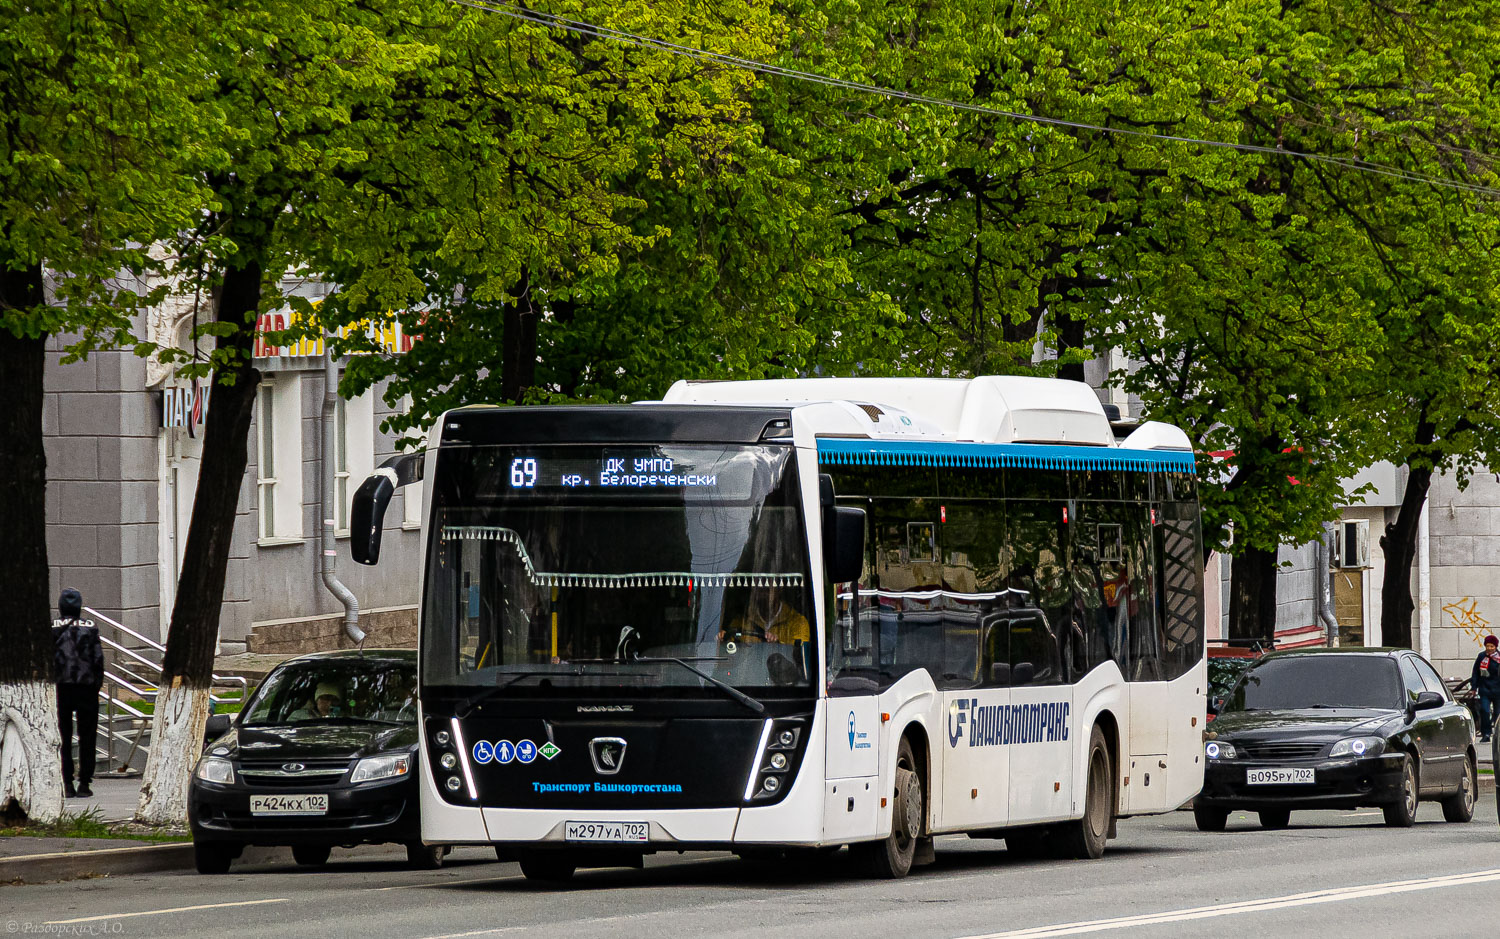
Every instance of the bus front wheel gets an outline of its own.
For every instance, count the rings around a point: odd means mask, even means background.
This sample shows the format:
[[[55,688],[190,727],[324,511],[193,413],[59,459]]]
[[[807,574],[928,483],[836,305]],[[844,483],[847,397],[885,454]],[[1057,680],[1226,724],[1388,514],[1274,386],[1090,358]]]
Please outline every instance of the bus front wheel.
[[[892,879],[906,876],[911,869],[923,831],[924,807],[923,781],[909,740],[903,736],[898,749],[893,796],[892,830],[889,836],[881,841],[851,845],[851,851],[874,876]]]

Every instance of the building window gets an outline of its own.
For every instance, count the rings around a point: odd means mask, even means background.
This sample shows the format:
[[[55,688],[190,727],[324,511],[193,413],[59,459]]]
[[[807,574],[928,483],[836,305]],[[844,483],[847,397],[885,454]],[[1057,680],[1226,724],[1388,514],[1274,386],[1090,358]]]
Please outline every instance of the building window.
[[[372,390],[352,399],[338,398],[335,414],[335,451],[333,464],[335,497],[335,532],[340,537],[349,535],[352,500],[352,496],[367,477],[373,473],[374,453],[374,396]]]
[[[301,433],[300,381],[294,376],[280,376],[262,382],[257,391],[256,423],[257,483],[257,505],[259,520],[259,539],[262,543],[298,540],[302,537]]]
[[[276,476],[274,382],[264,382],[258,388],[258,482],[260,527],[259,534],[260,539],[276,538],[277,533],[275,500],[277,483]]]
[[[402,487],[403,511],[403,527],[409,529],[419,528],[422,521],[423,483],[419,481]],[[426,441],[419,441],[402,447],[402,452],[415,452],[422,449]],[[402,400],[402,409],[404,413],[410,413],[413,402],[409,395]],[[408,430],[403,433],[409,438],[417,432],[414,430]]]

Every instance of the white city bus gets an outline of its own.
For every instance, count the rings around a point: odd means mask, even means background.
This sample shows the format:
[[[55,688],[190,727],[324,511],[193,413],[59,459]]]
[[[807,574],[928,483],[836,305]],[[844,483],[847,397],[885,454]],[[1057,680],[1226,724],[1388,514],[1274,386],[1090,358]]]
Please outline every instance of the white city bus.
[[[638,865],[646,852],[693,849],[799,854],[847,846],[873,874],[898,877],[932,857],[932,837],[947,832],[1002,839],[1016,852],[1098,858],[1119,817],[1172,811],[1200,790],[1205,683],[1201,540],[1192,450],[1182,431],[1164,424],[1112,425],[1090,387],[1060,380],[986,377],[971,380],[859,378],[676,384],[662,402],[618,407],[466,408],[447,413],[433,429],[426,454],[382,469],[356,496],[355,557],[377,561],[382,513],[395,485],[424,477],[426,542],[420,629],[422,823],[429,844],[491,843],[518,856],[527,877],[560,881],[585,866]]]

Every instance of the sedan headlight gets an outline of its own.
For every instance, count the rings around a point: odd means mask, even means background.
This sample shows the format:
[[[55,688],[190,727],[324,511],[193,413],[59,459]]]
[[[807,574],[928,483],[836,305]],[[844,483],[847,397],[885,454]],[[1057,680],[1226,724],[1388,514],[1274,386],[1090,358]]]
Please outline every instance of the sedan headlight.
[[[203,780],[221,784],[232,784],[234,780],[234,772],[233,765],[229,760],[208,755],[200,760],[195,772],[196,777]]]
[[[404,752],[402,753],[386,754],[362,759],[356,766],[351,778],[352,783],[404,776],[411,771],[412,754]]]
[[[1329,753],[1330,758],[1337,757],[1358,757],[1376,755],[1383,751],[1385,743],[1381,737],[1356,737],[1340,740],[1334,743]]]
[[[1206,744],[1205,749],[1206,756],[1211,760],[1226,759],[1233,759],[1237,757],[1236,749],[1231,743],[1220,741],[1211,741]]]

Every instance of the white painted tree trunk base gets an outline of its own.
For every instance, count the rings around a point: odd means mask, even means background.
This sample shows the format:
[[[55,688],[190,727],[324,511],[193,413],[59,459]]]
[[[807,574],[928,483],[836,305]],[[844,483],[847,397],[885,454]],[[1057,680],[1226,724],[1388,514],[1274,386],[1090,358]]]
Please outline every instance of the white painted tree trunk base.
[[[13,802],[30,820],[44,823],[56,821],[62,815],[64,794],[61,767],[61,736],[58,720],[56,685],[45,682],[0,683],[0,810],[9,808]]]
[[[145,769],[136,819],[139,823],[185,827],[187,819],[187,796],[192,773],[200,756],[209,709],[209,692],[207,688],[191,688],[183,685],[180,678],[175,678],[170,686],[161,688],[157,698],[152,727],[151,745]]]

